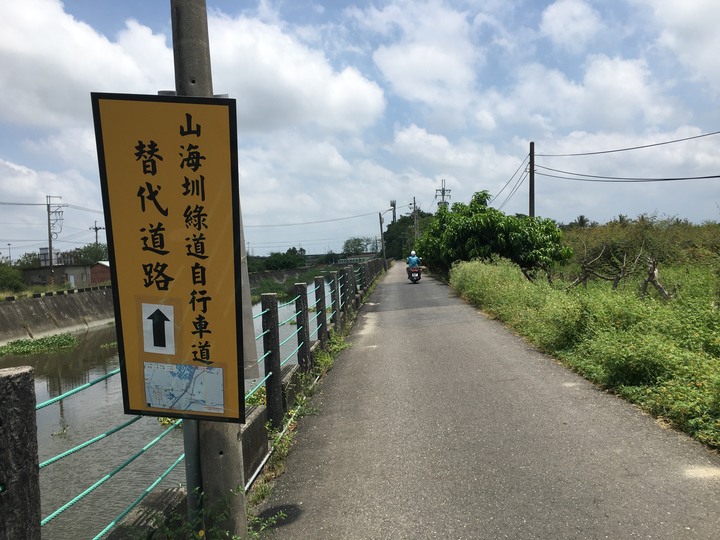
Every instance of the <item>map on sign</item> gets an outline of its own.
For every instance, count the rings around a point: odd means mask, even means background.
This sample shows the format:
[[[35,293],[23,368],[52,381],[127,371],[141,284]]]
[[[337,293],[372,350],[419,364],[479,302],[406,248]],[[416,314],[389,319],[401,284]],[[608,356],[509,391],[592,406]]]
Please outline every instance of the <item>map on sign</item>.
[[[148,407],[187,411],[196,411],[214,413],[224,413],[224,405],[223,369],[201,366],[155,363],[147,362],[144,365],[145,390]]]

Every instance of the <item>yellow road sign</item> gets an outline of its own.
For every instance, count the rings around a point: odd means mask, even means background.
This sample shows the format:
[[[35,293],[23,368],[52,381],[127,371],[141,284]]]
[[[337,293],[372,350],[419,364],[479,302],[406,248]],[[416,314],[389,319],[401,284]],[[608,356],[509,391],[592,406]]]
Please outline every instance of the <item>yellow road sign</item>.
[[[235,100],[227,99],[92,93],[92,103],[111,266],[125,413],[225,421],[244,422],[241,259]]]

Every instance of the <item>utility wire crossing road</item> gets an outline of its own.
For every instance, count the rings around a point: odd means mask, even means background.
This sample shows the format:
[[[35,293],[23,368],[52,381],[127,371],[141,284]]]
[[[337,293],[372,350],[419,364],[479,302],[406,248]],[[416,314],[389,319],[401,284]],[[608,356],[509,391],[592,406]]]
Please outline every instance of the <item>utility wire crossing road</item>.
[[[283,511],[288,517],[272,530],[271,538],[314,539],[624,539],[629,538],[720,539],[720,457],[685,436],[665,428],[630,404],[602,391],[528,346],[525,342],[453,295],[449,288],[425,275],[417,286],[407,280],[403,264],[395,264],[362,309],[350,339],[352,347],[342,352],[312,402],[320,411],[303,419],[284,474],[276,481],[274,492],[260,509],[264,517]]]

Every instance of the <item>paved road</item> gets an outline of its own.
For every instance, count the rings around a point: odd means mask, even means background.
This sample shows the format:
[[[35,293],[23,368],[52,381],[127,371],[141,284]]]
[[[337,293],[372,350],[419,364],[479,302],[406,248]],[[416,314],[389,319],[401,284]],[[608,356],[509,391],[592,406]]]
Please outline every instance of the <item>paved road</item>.
[[[394,265],[361,311],[350,339],[353,347],[343,352],[313,399],[320,413],[302,419],[296,444],[287,460],[287,472],[277,480],[275,490],[262,509],[265,516],[282,509],[289,518],[272,532],[272,539],[531,539],[720,538],[720,457],[682,435],[666,429],[630,405],[598,389],[531,348],[513,334],[453,296],[448,288],[426,276],[417,286],[407,282],[402,265]]]

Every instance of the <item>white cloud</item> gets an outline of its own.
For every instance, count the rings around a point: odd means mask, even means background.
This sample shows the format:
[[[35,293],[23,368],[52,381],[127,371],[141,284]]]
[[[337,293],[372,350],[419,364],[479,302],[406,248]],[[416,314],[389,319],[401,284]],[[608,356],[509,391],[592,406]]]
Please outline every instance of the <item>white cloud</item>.
[[[476,165],[478,157],[477,148],[471,147],[464,148],[453,145],[445,136],[430,133],[414,124],[396,132],[393,148],[395,152],[447,169],[454,168],[470,168]]]
[[[543,11],[540,29],[542,34],[548,37],[555,45],[574,53],[578,53],[584,50],[588,44],[602,28],[602,21],[597,11],[585,0],[557,0]]]
[[[629,125],[637,125],[646,126],[661,125],[671,119],[676,111],[653,80],[647,64],[644,60],[630,60],[619,58],[612,58],[602,55],[590,56],[583,83],[587,93],[583,109],[583,116],[586,121],[592,121],[600,126],[610,126],[620,129]]]
[[[643,60],[636,60],[600,55],[589,56],[581,81],[574,81],[559,71],[536,63],[520,68],[517,83],[509,95],[492,94],[487,97],[496,101],[496,110],[508,121],[527,123],[545,132],[560,132],[567,129],[585,129],[589,124],[600,130],[614,129],[620,131],[644,130],[649,126],[658,126],[670,121],[684,118],[683,111],[671,101],[653,79],[647,63]]]
[[[375,83],[363,77],[356,69],[349,67],[339,72],[334,71],[328,60],[321,51],[310,49],[277,27],[247,18],[210,17],[209,29],[213,39],[211,53],[213,61],[214,85],[216,92],[228,93],[238,99],[238,123],[241,131],[254,130],[265,131],[274,129],[312,125],[335,131],[357,131],[369,127],[382,116],[385,104],[382,89]]]
[[[495,196],[526,157],[529,139],[536,141],[537,152],[593,150],[654,142],[717,129],[718,108],[700,78],[720,89],[719,40],[713,26],[720,13],[716,0],[634,0],[611,3],[588,0],[483,0],[386,0],[348,8],[324,2],[325,11],[312,0],[291,3],[263,0],[242,4],[208,0],[210,47],[215,91],[237,99],[242,207],[248,224],[291,223],[337,218],[331,224],[285,228],[249,228],[245,233],[255,246],[271,237],[279,250],[312,238],[323,239],[313,250],[337,249],[350,236],[377,234],[377,212],[395,198],[400,208],[415,197],[423,209],[434,210],[433,194],[444,178],[454,201],[468,202],[473,192],[486,188]],[[54,0],[24,0],[4,3],[0,23],[0,200],[43,200],[45,195],[63,195],[63,202],[93,208],[101,207],[89,95],[91,91],[152,93],[175,86],[167,3],[114,2],[111,16],[90,3]],[[717,217],[715,181],[644,185],[580,184],[543,178],[537,182],[537,214],[569,222],[581,213],[601,222],[623,212],[631,216],[656,210],[697,220]],[[590,174],[654,176],[716,173],[720,166],[712,138],[696,142],[569,164],[558,162],[556,166]],[[90,226],[97,217],[67,208],[66,225],[94,240]],[[527,212],[527,186],[523,184],[502,211]],[[25,223],[27,213],[3,206],[4,221]],[[125,21],[117,35],[102,34],[96,27],[115,29]],[[514,185],[515,178],[497,202],[501,204]],[[13,235],[32,230],[24,223]],[[675,58],[694,76],[686,77]],[[370,217],[344,220],[361,213]],[[37,222],[41,238],[44,219]]]
[[[711,83],[716,94],[720,92],[720,55],[716,54],[720,47],[720,32],[718,32],[718,20],[720,20],[720,3],[715,0],[696,0],[688,1],[666,0],[633,0],[637,3],[646,5],[652,12],[658,25],[658,43],[663,49],[671,51],[695,76]]]
[[[421,3],[404,0],[389,4],[380,10],[373,7],[354,13],[359,25],[382,36],[386,42],[378,47],[373,55],[373,59],[392,88],[394,93],[406,100],[417,101],[432,107],[462,108],[470,102],[475,83],[475,69],[484,62],[482,50],[474,45],[467,13],[452,8],[445,2],[430,0]]]
[[[97,158],[95,134],[92,128],[87,127],[69,128],[54,131],[43,138],[28,140],[25,144],[37,158],[43,157],[47,163],[57,163],[64,167],[71,167],[79,169],[92,176],[97,176]]]
[[[4,98],[0,101],[0,118],[9,123],[51,127],[70,127],[86,124],[90,116],[90,91],[153,92],[172,84],[172,59],[168,50],[163,47],[164,39],[131,20],[117,43],[113,43],[86,24],[80,22],[63,12],[61,4],[54,0],[25,0],[21,2],[8,2],[3,7],[3,15],[0,19],[0,92]]]

